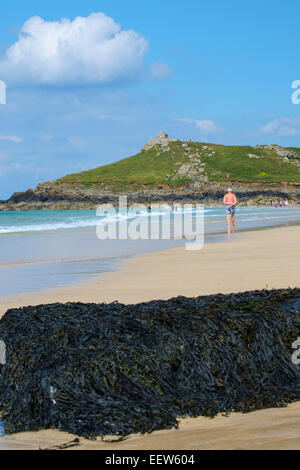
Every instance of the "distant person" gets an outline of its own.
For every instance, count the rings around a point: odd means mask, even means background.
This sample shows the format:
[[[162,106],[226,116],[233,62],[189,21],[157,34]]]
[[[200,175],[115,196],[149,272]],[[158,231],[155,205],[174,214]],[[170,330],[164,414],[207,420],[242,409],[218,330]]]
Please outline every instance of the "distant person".
[[[235,194],[233,193],[231,188],[229,188],[223,199],[223,203],[225,204],[225,207],[227,218],[228,233],[231,233],[231,228],[234,233],[235,229],[235,210],[237,202],[237,199]]]

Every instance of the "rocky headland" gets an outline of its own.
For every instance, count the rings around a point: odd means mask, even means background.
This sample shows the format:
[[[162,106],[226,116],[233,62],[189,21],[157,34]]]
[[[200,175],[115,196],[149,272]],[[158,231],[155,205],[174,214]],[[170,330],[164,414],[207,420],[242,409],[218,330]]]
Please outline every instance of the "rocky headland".
[[[39,183],[36,188],[14,193],[7,201],[0,201],[0,211],[9,211],[53,209],[92,209],[103,203],[119,204],[119,195],[126,195],[129,203],[141,203],[149,205],[155,203],[200,203],[212,205],[221,205],[224,193],[230,186],[237,195],[240,205],[268,205],[272,199],[292,199],[300,201],[300,149],[284,148],[277,145],[258,145],[254,147],[233,147],[188,141],[184,142],[169,137],[161,131],[156,138],[149,138],[139,154],[106,166],[67,176],[52,182]]]

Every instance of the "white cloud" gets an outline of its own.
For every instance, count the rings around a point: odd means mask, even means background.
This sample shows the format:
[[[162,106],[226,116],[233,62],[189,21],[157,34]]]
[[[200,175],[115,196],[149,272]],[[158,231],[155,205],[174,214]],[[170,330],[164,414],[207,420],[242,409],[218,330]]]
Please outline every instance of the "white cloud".
[[[271,121],[266,125],[261,127],[260,130],[265,134],[269,134],[281,136],[295,136],[300,134],[300,115],[293,118],[277,118]]]
[[[162,80],[168,78],[172,75],[172,71],[169,67],[165,62],[159,62],[155,63],[152,63],[150,67],[149,79],[153,80]]]
[[[48,22],[37,16],[28,19],[22,27],[17,41],[7,49],[5,55],[0,62],[0,76],[8,81],[39,84],[92,83],[108,83],[120,80],[136,78],[143,73],[144,58],[149,46],[147,40],[132,30],[122,30],[120,25],[111,18],[100,12],[93,13],[87,17],[78,17],[73,20],[65,19],[58,21]]]
[[[20,137],[13,135],[0,135],[0,140],[9,141],[11,142],[18,143],[22,142],[22,139]]]
[[[195,125],[202,132],[208,134],[214,134],[219,132],[223,129],[221,127],[217,126],[213,120],[196,120],[192,119],[182,118],[183,119],[179,119],[179,121]]]

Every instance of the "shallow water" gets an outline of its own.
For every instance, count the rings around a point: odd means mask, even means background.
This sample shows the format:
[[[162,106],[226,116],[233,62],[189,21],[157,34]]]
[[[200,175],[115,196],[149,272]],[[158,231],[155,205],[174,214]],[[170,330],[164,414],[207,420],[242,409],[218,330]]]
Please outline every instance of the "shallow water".
[[[61,231],[80,230],[90,228],[95,228],[101,219],[103,212],[99,211],[97,216],[96,210],[41,210],[39,211],[16,211],[0,212],[0,234],[13,234],[30,232]],[[236,213],[243,225],[283,223],[294,221],[300,221],[300,207],[296,208],[280,208],[266,207],[246,206],[244,207],[237,207]],[[225,219],[223,207],[213,207],[205,206],[205,220],[206,224],[215,224],[219,222],[223,224]],[[124,215],[115,211],[108,211],[107,216],[112,219],[116,218],[121,219],[125,218],[130,219],[135,218],[132,212]],[[169,210],[167,205],[163,205],[158,208],[152,208],[152,217],[156,216],[166,214]],[[150,215],[146,208],[142,213],[146,216]],[[191,208],[185,208],[184,212],[191,212]],[[182,211],[180,206],[178,212]]]
[[[162,250],[182,245],[186,242],[180,239],[152,240],[99,240],[96,235],[96,226],[103,221],[103,216],[97,216],[95,210],[67,210],[63,211],[46,211],[0,212],[0,296],[9,295],[72,285],[102,273],[118,269],[121,259],[153,251]],[[300,223],[300,208],[278,209],[267,207],[238,207],[236,213],[236,227],[238,232],[276,226],[287,226]],[[205,207],[204,215],[205,235],[205,242],[217,242],[226,240],[226,219],[223,207]],[[175,227],[182,210],[169,214],[167,206],[153,209],[151,214],[146,210],[140,215],[154,224],[166,225],[170,218],[170,226]],[[108,213],[109,220],[135,220],[132,214],[125,215],[116,213]],[[185,208],[183,213],[191,220],[195,220],[201,209]]]

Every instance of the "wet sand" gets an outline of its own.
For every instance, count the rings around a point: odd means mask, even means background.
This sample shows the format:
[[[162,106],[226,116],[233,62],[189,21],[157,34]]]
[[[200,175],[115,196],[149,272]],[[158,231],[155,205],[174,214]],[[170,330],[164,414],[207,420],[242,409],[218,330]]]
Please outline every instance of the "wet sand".
[[[117,300],[124,303],[133,303],[155,299],[167,299],[178,295],[193,296],[220,293],[238,292],[255,289],[299,287],[300,283],[299,262],[300,258],[300,227],[288,227],[284,228],[254,232],[231,236],[226,243],[206,244],[201,251],[187,251],[183,248],[177,248],[161,252],[148,253],[124,262],[121,271],[102,275],[79,285],[31,294],[6,297],[0,299],[0,313],[2,314],[9,308],[44,303],[78,301],[87,302],[109,302]],[[179,430],[161,431],[145,436],[133,436],[123,442],[112,444],[103,443],[102,441],[88,442],[82,440],[77,448],[122,449],[300,449],[300,403],[295,403],[286,408],[262,410],[244,415],[234,413],[229,417],[219,416],[212,420],[203,417],[183,420]],[[42,448],[55,446],[69,441],[75,437],[52,430],[35,433],[22,433],[0,439],[0,448]]]
[[[183,247],[157,252],[148,253],[123,261],[119,271],[104,274],[77,285],[32,293],[0,297],[0,315],[9,308],[58,302],[111,302],[117,300],[123,303],[134,303],[157,299],[166,299],[176,296],[195,296],[220,293],[232,293],[256,289],[300,287],[299,263],[300,259],[300,227],[286,227],[233,235],[225,242],[205,244],[201,251],[188,251]]]

